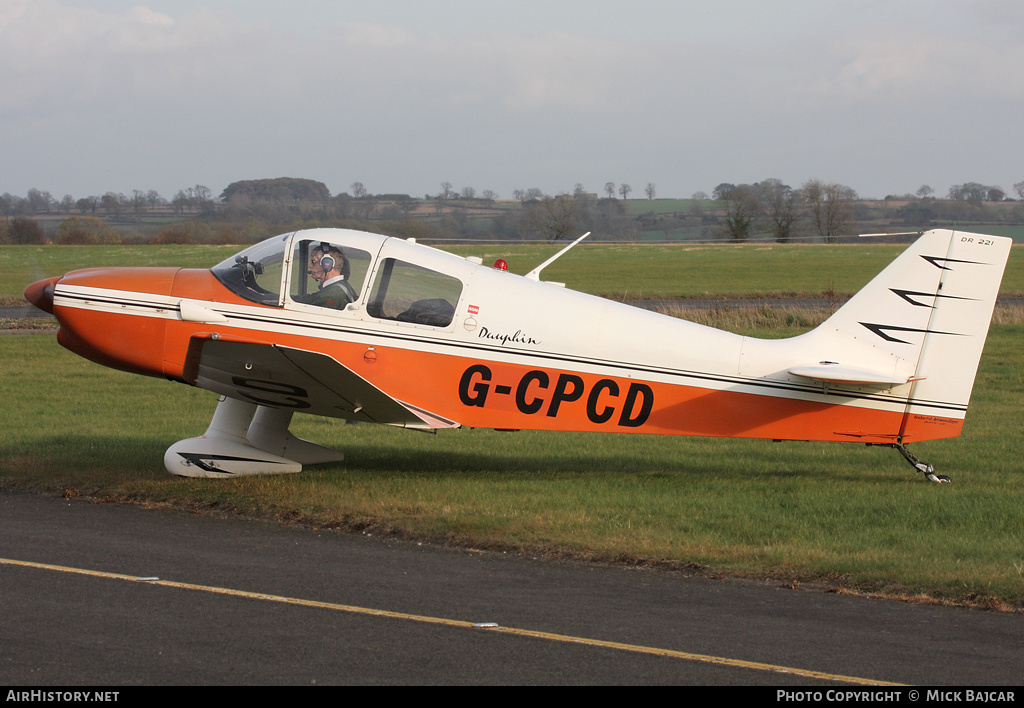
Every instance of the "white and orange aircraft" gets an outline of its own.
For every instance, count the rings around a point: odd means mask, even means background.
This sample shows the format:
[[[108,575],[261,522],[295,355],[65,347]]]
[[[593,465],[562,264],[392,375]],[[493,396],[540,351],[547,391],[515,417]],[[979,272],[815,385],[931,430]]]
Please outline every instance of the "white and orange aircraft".
[[[661,434],[866,443],[892,446],[932,481],[949,481],[904,448],[907,443],[959,435],[1012,240],[948,230],[928,231],[819,328],[786,340],[765,340],[737,335],[541,282],[539,272],[578,240],[526,276],[406,240],[348,230],[318,229],[284,234],[255,245],[208,270],[169,268],[84,269],[29,285],[25,298],[58,318],[60,345],[101,365],[203,387],[222,397],[205,435],[172,444],[165,454],[165,467],[176,476],[207,477],[298,472],[303,465],[342,460],[341,453],[294,437],[287,429],[295,412],[424,429],[468,427]]]

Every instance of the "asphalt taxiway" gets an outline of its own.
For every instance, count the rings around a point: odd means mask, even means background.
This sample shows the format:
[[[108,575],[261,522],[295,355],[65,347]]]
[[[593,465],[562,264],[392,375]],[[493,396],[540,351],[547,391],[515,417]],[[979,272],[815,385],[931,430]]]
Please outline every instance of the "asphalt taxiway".
[[[675,572],[544,560],[131,505],[103,504],[23,492],[0,492],[0,685],[13,686],[293,685],[384,684],[674,684],[862,687],[873,684],[997,686],[1020,684],[1024,615],[894,602],[746,581],[697,577]]]

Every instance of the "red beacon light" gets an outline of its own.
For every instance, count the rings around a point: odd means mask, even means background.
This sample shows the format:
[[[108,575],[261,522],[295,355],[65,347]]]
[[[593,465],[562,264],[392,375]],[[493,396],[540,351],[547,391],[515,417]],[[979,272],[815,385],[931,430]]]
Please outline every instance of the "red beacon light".
[[[508,271],[508,265],[506,259],[498,258],[494,263],[492,268],[503,271]]]

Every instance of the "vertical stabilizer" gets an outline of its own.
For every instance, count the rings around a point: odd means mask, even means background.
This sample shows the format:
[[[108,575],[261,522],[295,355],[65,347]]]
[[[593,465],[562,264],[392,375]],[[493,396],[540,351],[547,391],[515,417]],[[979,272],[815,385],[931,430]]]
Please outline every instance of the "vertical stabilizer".
[[[909,389],[901,437],[905,442],[958,435],[965,415],[1012,240],[1007,238],[947,230],[933,230],[924,234],[825,323],[807,336],[810,342],[828,344],[828,350],[842,351],[848,362],[885,375],[891,382],[906,382]]]

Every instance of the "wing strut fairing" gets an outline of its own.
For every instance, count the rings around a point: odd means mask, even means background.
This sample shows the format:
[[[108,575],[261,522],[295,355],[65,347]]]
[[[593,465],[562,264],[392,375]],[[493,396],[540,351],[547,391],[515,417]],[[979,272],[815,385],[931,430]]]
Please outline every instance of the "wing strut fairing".
[[[167,449],[164,459],[165,469],[178,476],[215,478],[261,474],[298,473],[304,464],[315,464],[342,461],[343,453],[295,437],[287,430],[294,411],[262,406],[222,396],[207,431],[203,436],[179,441]]]

